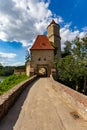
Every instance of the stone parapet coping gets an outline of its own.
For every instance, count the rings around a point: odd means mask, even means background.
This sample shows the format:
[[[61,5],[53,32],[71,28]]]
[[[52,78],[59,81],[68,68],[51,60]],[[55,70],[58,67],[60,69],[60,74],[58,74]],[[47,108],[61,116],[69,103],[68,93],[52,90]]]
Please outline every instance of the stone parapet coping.
[[[76,91],[70,88],[65,85],[62,84],[58,82],[53,79],[52,75],[51,74],[50,79],[52,83],[52,86],[55,90],[59,92],[59,95],[60,93],[62,98],[63,96],[63,99],[70,103],[73,107],[74,105],[75,110],[87,120],[87,96],[83,95],[83,94]]]
[[[30,83],[34,81],[37,77],[35,74],[34,76],[33,76],[26,80],[22,82],[15,86],[11,89],[2,95],[0,97],[0,119],[7,113],[9,109],[14,103],[17,99],[18,97],[22,92],[28,85]]]

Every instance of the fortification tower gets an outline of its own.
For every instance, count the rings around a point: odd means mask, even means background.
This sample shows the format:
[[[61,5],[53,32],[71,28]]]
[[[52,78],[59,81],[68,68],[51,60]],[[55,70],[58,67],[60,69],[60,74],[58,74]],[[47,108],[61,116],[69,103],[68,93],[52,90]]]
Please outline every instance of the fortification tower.
[[[59,23],[58,25],[53,19],[50,24],[49,24],[47,28],[48,34],[48,38],[51,43],[54,47],[55,49],[54,54],[55,54],[57,59],[61,58],[61,45],[60,40],[61,42],[60,31],[59,33],[60,29]]]

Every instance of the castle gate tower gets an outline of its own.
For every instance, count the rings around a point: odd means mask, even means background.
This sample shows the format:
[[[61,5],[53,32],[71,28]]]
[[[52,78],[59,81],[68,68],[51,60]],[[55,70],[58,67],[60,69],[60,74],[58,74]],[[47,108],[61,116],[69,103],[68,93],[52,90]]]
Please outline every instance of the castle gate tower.
[[[45,76],[49,77],[51,73],[51,71],[54,67],[54,47],[52,46],[51,45],[47,36],[43,35],[38,35],[33,45],[30,49],[31,55],[31,61],[30,66],[31,70],[30,71],[30,75],[38,74],[36,75],[40,76]]]
[[[61,45],[60,40],[61,42],[60,31],[59,33],[60,29],[60,28],[59,24],[55,23],[55,22],[53,19],[52,22],[48,25],[47,29],[48,33],[48,38],[51,43],[54,47],[55,49],[54,54],[55,54],[57,59],[61,58]]]

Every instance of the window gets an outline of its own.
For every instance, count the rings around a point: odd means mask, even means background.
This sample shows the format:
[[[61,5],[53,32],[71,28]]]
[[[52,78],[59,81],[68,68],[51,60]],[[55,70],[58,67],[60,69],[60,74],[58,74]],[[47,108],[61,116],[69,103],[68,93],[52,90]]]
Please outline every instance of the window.
[[[44,61],[46,61],[46,58],[44,58]]]
[[[38,61],[41,61],[41,58],[39,58]]]

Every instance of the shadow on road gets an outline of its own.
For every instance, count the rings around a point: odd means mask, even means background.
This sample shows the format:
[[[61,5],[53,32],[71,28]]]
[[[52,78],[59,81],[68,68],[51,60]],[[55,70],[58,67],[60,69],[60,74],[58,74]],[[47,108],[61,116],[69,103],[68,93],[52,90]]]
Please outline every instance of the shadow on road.
[[[27,86],[27,87],[22,93],[19,97],[18,99],[12,107],[8,112],[6,116],[0,121],[0,130],[13,130],[13,128],[19,116],[21,109],[26,98],[28,94],[30,89],[33,85],[38,79],[37,80]]]

